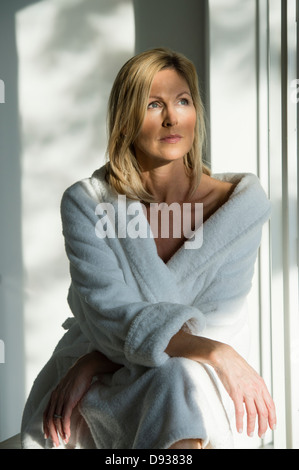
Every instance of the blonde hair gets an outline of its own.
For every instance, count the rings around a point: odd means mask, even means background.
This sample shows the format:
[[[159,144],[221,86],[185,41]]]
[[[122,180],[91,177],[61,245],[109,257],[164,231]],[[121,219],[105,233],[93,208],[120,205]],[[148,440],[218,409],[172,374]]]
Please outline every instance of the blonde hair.
[[[200,95],[196,70],[192,62],[181,54],[165,48],[157,48],[140,53],[126,62],[120,70],[114,82],[109,99],[107,120],[108,128],[107,165],[107,180],[119,194],[123,194],[132,199],[136,199],[146,202],[156,202],[153,197],[145,188],[142,182],[140,169],[134,152],[134,142],[142,126],[147,109],[152,82],[157,72],[166,69],[174,69],[187,81],[197,116],[196,123],[195,135],[192,147],[187,155],[183,157],[186,170],[191,179],[191,194],[197,189],[202,173],[210,174],[210,170],[203,164],[203,155],[206,139],[206,134],[203,104]]]

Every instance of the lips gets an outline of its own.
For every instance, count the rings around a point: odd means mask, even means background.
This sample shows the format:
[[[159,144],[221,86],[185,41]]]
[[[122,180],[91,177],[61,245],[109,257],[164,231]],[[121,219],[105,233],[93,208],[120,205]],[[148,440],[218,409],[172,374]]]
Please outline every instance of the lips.
[[[161,142],[170,143],[174,144],[178,142],[182,139],[182,136],[178,135],[179,134],[175,134],[173,135],[169,135],[164,137],[160,139]]]

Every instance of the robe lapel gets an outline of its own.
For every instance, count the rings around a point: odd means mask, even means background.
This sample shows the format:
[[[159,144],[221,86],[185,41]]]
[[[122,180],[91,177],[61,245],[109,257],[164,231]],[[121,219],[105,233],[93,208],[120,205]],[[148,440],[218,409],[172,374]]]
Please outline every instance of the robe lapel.
[[[195,270],[198,276],[202,271],[207,270],[207,267],[215,257],[223,256],[225,247],[229,247],[237,240],[241,240],[248,231],[260,227],[269,217],[271,210],[271,205],[264,192],[257,177],[252,174],[221,174],[213,176],[214,178],[234,183],[236,186],[228,201],[222,206],[207,220],[203,223],[203,242],[201,247],[195,250],[191,249],[186,250],[183,245],[167,264],[170,271],[176,274],[177,283],[193,275]]]
[[[139,230],[148,236],[134,238],[128,234],[127,238],[118,239],[127,255],[128,261],[136,279],[148,301],[161,302],[167,302],[171,301],[175,303],[181,303],[181,299],[176,279],[173,273],[158,255],[156,245],[149,225],[146,217],[139,202],[133,201],[126,199],[127,212],[138,215],[132,215],[126,218],[132,221],[138,217]],[[117,214],[119,207],[116,207]]]
[[[92,175],[92,184],[97,194],[99,201],[112,204],[114,209],[117,232],[121,234],[117,241],[121,245],[120,249],[124,250],[128,262],[131,270],[143,294],[148,302],[168,302],[181,303],[180,293],[175,276],[158,255],[156,245],[154,239],[151,235],[151,230],[146,217],[139,202],[131,200],[127,198],[119,198],[119,195],[107,183],[105,179],[105,169],[103,166]],[[134,225],[137,225],[136,218],[137,216],[139,225],[138,232],[148,236],[134,238]],[[130,223],[129,229],[130,233],[126,233],[128,230],[128,223]]]
[[[124,234],[126,230],[125,224],[131,221],[134,227],[134,218],[138,217],[139,232],[146,236],[134,238],[128,234],[118,240],[125,252],[132,271],[139,285],[147,300],[151,302],[168,302],[181,303],[182,299],[180,288],[182,280],[184,281],[196,271],[197,276],[206,269],[211,259],[223,255],[223,248],[232,243],[234,239],[240,237],[253,225],[267,219],[269,215],[270,205],[261,186],[257,177],[250,174],[221,174],[212,177],[226,181],[230,181],[237,184],[234,191],[227,202],[210,217],[203,225],[203,245],[199,248],[187,250],[184,243],[168,262],[164,263],[158,255],[156,245],[146,217],[139,202],[124,198],[123,203],[119,205],[119,199],[117,194],[106,182],[103,176],[105,171],[103,167],[94,174],[104,202],[110,202],[114,208],[116,218],[119,224],[118,229]],[[125,219],[124,215],[125,211],[127,215]]]

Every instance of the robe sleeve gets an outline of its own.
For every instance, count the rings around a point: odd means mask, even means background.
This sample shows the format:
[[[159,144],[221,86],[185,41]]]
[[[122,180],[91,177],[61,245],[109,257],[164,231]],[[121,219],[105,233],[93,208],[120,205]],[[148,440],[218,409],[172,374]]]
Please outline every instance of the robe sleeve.
[[[137,288],[129,285],[126,281],[124,272],[115,253],[106,240],[97,237],[95,231],[96,218],[95,211],[96,204],[83,188],[76,184],[64,193],[61,204],[61,213],[66,252],[70,263],[71,285],[68,297],[70,307],[83,333],[92,344],[93,348],[106,354],[111,360],[122,361],[122,356],[131,363],[149,367],[159,366],[169,358],[165,350],[171,338],[190,320],[196,319],[197,323],[202,330],[205,326],[205,317],[197,308],[176,303],[164,302],[146,302]]]

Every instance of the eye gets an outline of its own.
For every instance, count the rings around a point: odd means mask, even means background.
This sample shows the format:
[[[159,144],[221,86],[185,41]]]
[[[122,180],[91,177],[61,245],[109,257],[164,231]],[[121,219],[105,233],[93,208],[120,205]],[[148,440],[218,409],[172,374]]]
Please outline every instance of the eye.
[[[184,105],[184,106],[189,104],[189,100],[186,98],[181,98],[179,101],[180,104]]]
[[[160,107],[160,106],[159,102],[155,101],[153,102],[152,102],[148,105],[148,109],[155,109]]]

